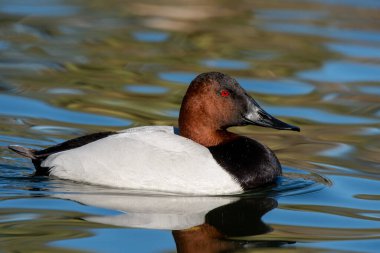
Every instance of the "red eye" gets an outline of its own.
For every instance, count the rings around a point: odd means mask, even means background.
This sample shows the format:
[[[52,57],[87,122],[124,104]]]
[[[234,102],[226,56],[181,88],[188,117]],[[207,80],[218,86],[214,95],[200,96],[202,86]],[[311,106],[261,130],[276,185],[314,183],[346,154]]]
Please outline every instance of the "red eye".
[[[222,90],[220,94],[221,94],[222,97],[226,97],[230,95],[230,93],[226,90]]]

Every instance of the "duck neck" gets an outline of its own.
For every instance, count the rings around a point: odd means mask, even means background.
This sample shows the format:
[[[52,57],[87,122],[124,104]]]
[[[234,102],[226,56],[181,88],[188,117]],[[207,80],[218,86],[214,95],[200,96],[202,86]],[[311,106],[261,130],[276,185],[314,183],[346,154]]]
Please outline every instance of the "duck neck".
[[[215,146],[229,141],[237,137],[237,135],[226,130],[218,128],[214,126],[210,126],[210,124],[206,124],[201,122],[192,121],[194,122],[181,122],[181,119],[179,122],[180,135],[187,138],[192,140],[206,147]]]

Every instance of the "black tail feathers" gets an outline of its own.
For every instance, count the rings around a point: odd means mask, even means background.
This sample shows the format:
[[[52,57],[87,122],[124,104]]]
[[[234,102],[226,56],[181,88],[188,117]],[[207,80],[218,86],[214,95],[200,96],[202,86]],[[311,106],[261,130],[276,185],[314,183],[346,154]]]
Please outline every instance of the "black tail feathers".
[[[33,160],[38,158],[35,155],[35,150],[28,148],[23,147],[18,145],[9,145],[8,148],[13,151],[21,155],[32,159]]]

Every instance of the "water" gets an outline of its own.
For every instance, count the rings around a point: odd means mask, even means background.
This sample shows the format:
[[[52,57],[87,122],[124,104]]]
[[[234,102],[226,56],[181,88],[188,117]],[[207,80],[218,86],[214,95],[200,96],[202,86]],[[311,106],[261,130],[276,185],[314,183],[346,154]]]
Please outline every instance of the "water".
[[[380,111],[380,4],[374,0],[354,1],[350,0],[268,1],[140,1],[0,0],[1,29],[0,34],[0,246],[1,252],[206,252],[250,252],[267,250],[272,252],[377,252],[380,245],[380,161],[379,157]],[[42,148],[78,136],[98,131],[117,130],[139,125],[176,125],[180,102],[189,82],[200,72],[218,70],[232,75],[272,114],[301,127],[301,133],[287,132],[252,127],[234,128],[233,131],[255,138],[273,149],[284,166],[285,175],[275,185],[237,196],[191,197],[122,190],[79,184],[52,178],[32,177],[33,165],[5,148],[10,144],[19,144],[34,148]]]

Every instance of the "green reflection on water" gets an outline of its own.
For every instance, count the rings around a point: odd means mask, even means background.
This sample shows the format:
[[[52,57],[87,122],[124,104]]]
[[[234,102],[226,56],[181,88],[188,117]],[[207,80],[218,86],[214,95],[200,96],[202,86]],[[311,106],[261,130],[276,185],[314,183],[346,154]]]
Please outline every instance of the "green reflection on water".
[[[1,235],[0,244],[1,248],[7,252],[60,252],[64,253],[69,252],[85,252],[83,251],[66,249],[49,246],[49,244],[53,241],[72,238],[81,238],[93,236],[95,235],[88,231],[90,229],[102,227],[97,224],[91,224],[80,219],[83,214],[77,212],[40,210],[32,209],[21,209],[11,208],[13,209],[2,208],[0,211],[0,217],[1,221],[0,226],[0,231]],[[18,217],[14,217],[16,213]]]

